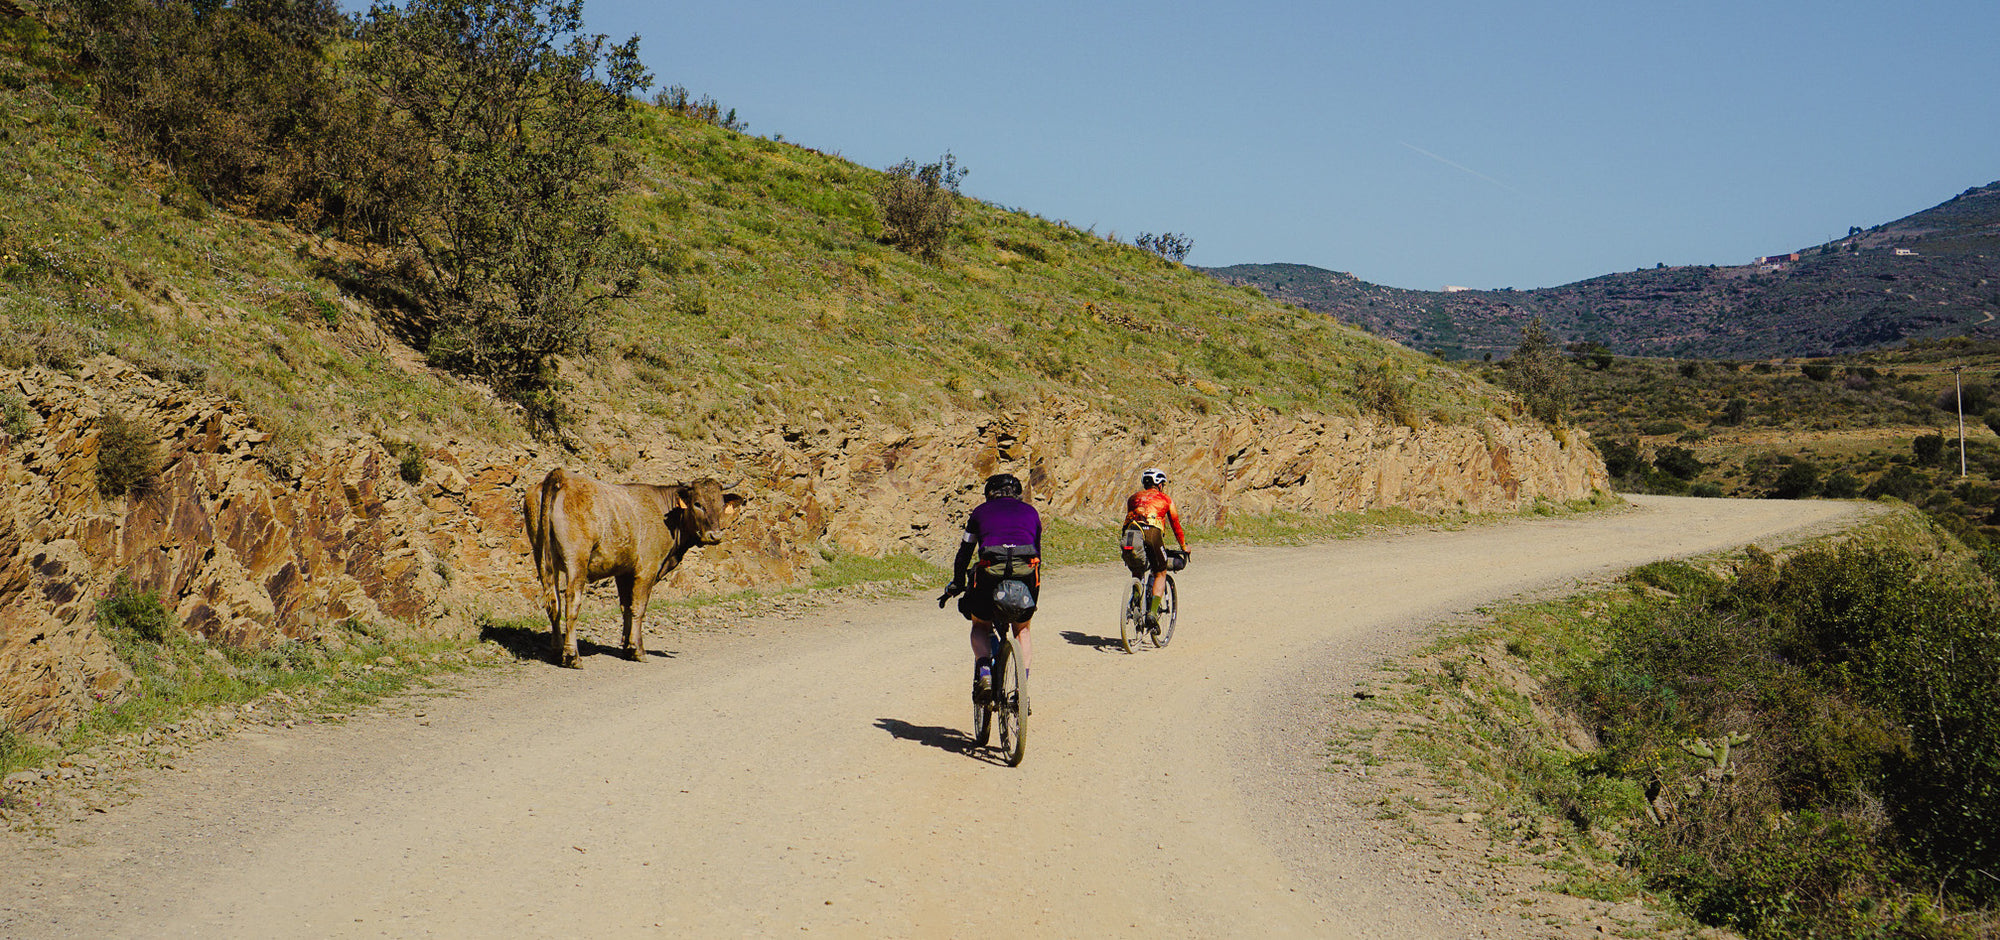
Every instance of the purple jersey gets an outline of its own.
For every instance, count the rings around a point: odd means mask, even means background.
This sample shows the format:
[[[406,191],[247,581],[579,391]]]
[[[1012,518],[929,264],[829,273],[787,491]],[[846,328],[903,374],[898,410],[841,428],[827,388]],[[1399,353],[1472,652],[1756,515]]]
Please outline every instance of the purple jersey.
[[[971,512],[953,568],[954,572],[963,572],[978,550],[1008,544],[1031,547],[1039,556],[1039,540],[1042,529],[1039,513],[1028,503],[1012,497],[996,497],[986,501]]]
[[[988,500],[971,512],[966,528],[965,540],[974,543],[977,549],[1007,544],[1033,547],[1039,555],[1039,539],[1042,527],[1039,513],[1028,503],[1012,497],[1001,497]]]

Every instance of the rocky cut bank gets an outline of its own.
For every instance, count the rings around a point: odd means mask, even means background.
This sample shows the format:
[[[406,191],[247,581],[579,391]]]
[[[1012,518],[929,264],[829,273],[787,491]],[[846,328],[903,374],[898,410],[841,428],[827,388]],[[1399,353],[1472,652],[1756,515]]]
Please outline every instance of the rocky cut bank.
[[[469,636],[485,618],[538,615],[538,589],[521,520],[522,496],[552,467],[563,464],[612,481],[675,482],[713,475],[751,500],[722,545],[698,551],[659,587],[663,598],[719,589],[779,587],[804,579],[827,547],[871,556],[910,550],[936,560],[946,556],[986,474],[1005,469],[1020,475],[1044,514],[1104,526],[1116,519],[1140,465],[1166,466],[1187,521],[1198,529],[1231,513],[1282,510],[1310,513],[1395,507],[1421,511],[1507,512],[1539,501],[1586,498],[1609,487],[1601,462],[1577,431],[1558,438],[1538,424],[1490,417],[1477,424],[1405,427],[1366,417],[1242,413],[1174,418],[1144,430],[1081,405],[1049,398],[1008,414],[950,413],[915,428],[862,421],[786,423],[716,443],[634,433],[602,438],[584,455],[450,440],[425,448],[422,479],[407,483],[383,441],[359,433],[323,446],[282,468],[265,453],[271,438],[240,406],[202,390],[155,380],[114,357],[101,356],[71,375],[50,369],[0,370],[0,395],[25,401],[27,415],[0,445],[0,716],[14,732],[49,735],[72,726],[100,701],[116,701],[130,676],[95,625],[96,605],[123,572],[138,588],[157,591],[183,629],[209,643],[256,647],[326,639],[349,623]],[[107,498],[97,488],[97,458],[106,415],[115,411],[159,435],[159,473],[137,493]],[[586,614],[616,610],[599,596]]]

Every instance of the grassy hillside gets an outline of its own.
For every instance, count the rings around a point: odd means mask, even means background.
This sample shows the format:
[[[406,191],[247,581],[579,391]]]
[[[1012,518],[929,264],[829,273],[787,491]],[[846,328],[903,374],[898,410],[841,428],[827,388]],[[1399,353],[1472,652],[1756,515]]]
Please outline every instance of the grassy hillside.
[[[1831,355],[1891,347],[1909,338],[2000,337],[2000,182],[1969,189],[1938,206],[1819,246],[1796,250],[1773,247],[1774,254],[1798,255],[1773,264],[1663,266],[1607,275],[1559,287],[1529,290],[1410,291],[1370,284],[1348,274],[1295,264],[1246,264],[1209,270],[1216,276],[1375,330],[1408,345],[1452,358],[1500,357],[1518,343],[1522,326],[1538,315],[1565,340],[1596,342],[1624,354],[1716,358]]]
[[[923,261],[883,243],[872,195],[884,175],[838,157],[642,107],[634,184],[617,205],[624,234],[645,261],[636,292],[612,303],[587,352],[563,363],[572,409],[644,415],[683,435],[711,435],[821,415],[873,415],[906,422],[950,408],[1003,411],[1055,395],[1131,416],[1254,408],[1350,413],[1375,408],[1413,420],[1454,422],[1506,411],[1500,393],[1424,356],[1065,223],[962,198],[959,223],[939,260]],[[0,360],[69,366],[95,352],[114,352],[157,374],[219,390],[246,403],[298,447],[323,434],[512,439],[523,434],[516,411],[481,387],[429,367],[409,340],[422,332],[393,289],[399,258],[340,241],[331,233],[248,219],[205,201],[161,166],[136,155],[92,109],[91,88],[58,59],[31,19],[6,20],[0,76]]]

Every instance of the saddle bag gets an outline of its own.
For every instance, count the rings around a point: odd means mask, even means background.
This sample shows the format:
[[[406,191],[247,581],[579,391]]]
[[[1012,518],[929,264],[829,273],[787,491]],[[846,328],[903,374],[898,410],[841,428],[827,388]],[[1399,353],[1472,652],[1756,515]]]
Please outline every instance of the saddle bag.
[[[1024,581],[1016,579],[1005,579],[996,584],[993,593],[995,612],[1004,619],[1016,622],[1030,618],[1035,611],[1036,601],[1032,591]]]

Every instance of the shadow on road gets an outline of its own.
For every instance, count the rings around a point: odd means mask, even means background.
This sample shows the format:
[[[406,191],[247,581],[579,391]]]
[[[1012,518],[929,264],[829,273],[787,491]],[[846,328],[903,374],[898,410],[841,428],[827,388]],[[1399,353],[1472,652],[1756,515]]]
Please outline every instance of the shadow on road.
[[[879,718],[874,724],[898,739],[912,741],[952,753],[965,754],[985,762],[1001,766],[1006,766],[1005,756],[996,748],[978,748],[967,734],[960,730],[933,726],[918,726],[899,719],[889,718]]]
[[[1107,652],[1123,652],[1122,641],[1115,637],[1102,637],[1071,630],[1062,632],[1061,636],[1072,645],[1084,646]]]
[[[481,629],[480,639],[498,644],[518,659],[531,660],[553,663],[550,635],[547,630],[488,624]],[[579,635],[578,640],[579,661],[595,655],[608,655],[624,658],[624,647],[597,643]],[[674,652],[648,649],[647,659],[661,658],[670,659],[676,656]]]

